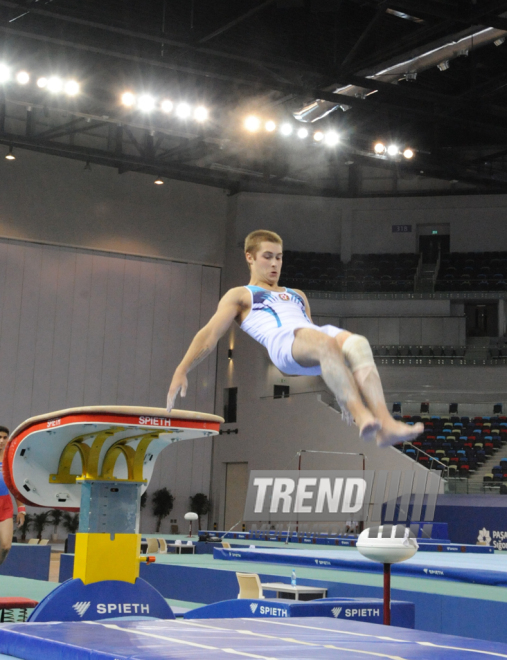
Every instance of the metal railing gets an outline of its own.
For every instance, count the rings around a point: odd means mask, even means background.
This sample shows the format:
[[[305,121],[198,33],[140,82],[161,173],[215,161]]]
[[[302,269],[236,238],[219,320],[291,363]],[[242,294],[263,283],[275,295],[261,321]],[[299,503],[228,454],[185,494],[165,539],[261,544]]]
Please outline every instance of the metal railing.
[[[435,457],[429,454],[420,448],[410,443],[412,448],[417,452],[414,461],[419,463],[418,459],[420,454],[421,454],[427,457],[432,461],[443,467],[441,477],[444,480],[449,478],[449,468],[446,464],[439,460]],[[433,467],[428,469],[434,469]],[[433,466],[433,463],[430,464]]]

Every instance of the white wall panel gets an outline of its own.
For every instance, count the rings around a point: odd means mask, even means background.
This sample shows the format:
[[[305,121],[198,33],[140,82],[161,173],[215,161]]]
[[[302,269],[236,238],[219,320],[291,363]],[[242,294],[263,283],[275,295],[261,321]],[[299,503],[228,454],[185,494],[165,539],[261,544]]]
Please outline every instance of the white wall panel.
[[[444,318],[422,318],[422,345],[434,345],[443,344],[442,338],[443,340]]]
[[[400,341],[399,334],[399,319],[393,318],[379,318],[379,345],[385,345],[390,344],[399,345]]]
[[[10,244],[5,255],[6,265],[2,286],[4,290],[0,336],[0,368],[4,374],[0,381],[0,388],[1,424],[8,426],[13,417],[14,388],[17,366],[18,342],[20,331],[20,324],[24,266],[25,266],[25,249]]]
[[[84,379],[86,371],[86,365],[88,338],[88,332],[94,329],[89,327],[90,309],[90,302],[92,282],[93,258],[92,254],[79,253],[76,257],[76,265],[74,285],[73,291],[66,291],[67,295],[72,296],[72,314],[69,320],[71,327],[71,334],[68,377],[65,404],[58,407],[82,406],[84,402]],[[61,328],[59,326],[56,330],[57,334]]]
[[[104,342],[104,351],[101,371],[100,400],[118,400],[118,386],[120,355],[120,338],[122,331],[122,314],[124,297],[125,273],[125,260],[121,259],[110,260],[107,278],[107,297],[108,303],[106,308]]]
[[[104,358],[104,349],[106,318],[106,313],[108,305],[108,291],[107,287],[108,277],[108,260],[101,256],[96,255],[92,256],[92,268],[90,290],[88,324],[86,342],[86,362],[84,378],[83,405],[96,405],[100,398],[101,391],[102,369]]]
[[[400,334],[400,345],[420,345],[422,336],[421,329],[421,318],[399,318]]]
[[[134,360],[135,369],[134,378],[134,399],[144,405],[148,405],[150,385],[151,369],[152,343],[155,339],[153,335],[153,327],[155,303],[156,265],[151,262],[141,262],[136,335],[136,346]],[[158,340],[163,339],[158,336]]]
[[[118,381],[118,402],[125,404],[134,400],[134,390],[135,364],[134,360],[136,345],[136,337],[139,297],[140,276],[141,262],[132,258],[127,258],[125,262],[124,293],[121,322],[121,326],[116,336],[119,340],[120,344],[119,376]]]
[[[45,247],[42,252],[41,277],[41,288],[38,309],[38,316],[36,324],[37,332],[35,343],[35,352],[33,368],[33,385],[32,410],[37,411],[49,410],[49,396],[51,384],[51,370],[53,355],[53,349],[59,274],[59,253],[49,247]],[[48,291],[56,292],[56,295],[48,295]]]
[[[40,288],[39,284],[41,275],[42,250],[32,246],[26,246],[23,273],[23,283],[21,293],[21,304],[19,320],[19,332],[17,344],[16,364],[15,377],[12,383],[14,396],[12,414],[16,418],[23,414],[24,410],[31,408],[37,327]]]
[[[74,305],[74,290],[77,273],[77,259],[79,255],[56,248],[52,248],[57,252],[58,270],[58,278],[57,289],[53,294],[49,285],[43,295],[49,300],[54,294],[56,298],[55,320],[53,334],[53,347],[51,359],[51,376],[48,390],[49,404],[46,409],[42,407],[34,410],[35,414],[43,413],[49,410],[56,410],[65,406],[67,402],[67,389],[69,378],[69,370],[72,346],[72,320]],[[37,390],[34,394],[34,398],[38,396]]]

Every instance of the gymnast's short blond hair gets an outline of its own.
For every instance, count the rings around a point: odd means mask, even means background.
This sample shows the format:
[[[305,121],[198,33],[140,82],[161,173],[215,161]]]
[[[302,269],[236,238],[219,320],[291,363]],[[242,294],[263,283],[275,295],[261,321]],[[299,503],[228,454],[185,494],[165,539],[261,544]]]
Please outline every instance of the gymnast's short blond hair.
[[[268,242],[278,244],[283,248],[283,242],[281,238],[277,233],[267,230],[257,230],[250,233],[245,239],[244,250],[245,254],[249,253],[255,258],[256,255],[260,248],[262,242]]]

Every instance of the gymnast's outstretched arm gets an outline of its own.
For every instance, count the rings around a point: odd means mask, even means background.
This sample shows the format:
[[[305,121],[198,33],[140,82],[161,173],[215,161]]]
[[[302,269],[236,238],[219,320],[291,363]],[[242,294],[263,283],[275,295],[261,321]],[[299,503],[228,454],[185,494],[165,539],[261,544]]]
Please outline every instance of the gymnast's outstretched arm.
[[[216,346],[219,340],[230,327],[235,318],[239,316],[245,305],[246,291],[245,287],[237,287],[228,291],[220,301],[216,312],[207,324],[197,333],[185,355],[175,372],[172,379],[167,398],[167,408],[169,412],[174,406],[174,402],[179,392],[184,398],[188,385],[187,376],[188,372],[200,363]]]

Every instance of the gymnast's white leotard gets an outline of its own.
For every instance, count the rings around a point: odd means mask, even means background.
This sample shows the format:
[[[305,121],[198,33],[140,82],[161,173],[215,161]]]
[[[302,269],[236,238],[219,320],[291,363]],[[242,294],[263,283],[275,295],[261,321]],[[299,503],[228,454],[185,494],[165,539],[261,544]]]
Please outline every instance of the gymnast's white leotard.
[[[248,285],[246,287],[250,292],[252,299],[252,304],[250,312],[241,324],[241,329],[261,344],[266,347],[272,361],[279,370],[288,375],[321,375],[320,366],[312,367],[303,367],[296,362],[292,355],[292,345],[294,341],[294,331],[299,328],[309,327],[334,337],[342,330],[332,325],[318,326],[312,323],[306,314],[304,299],[293,290],[288,288],[280,292],[270,291],[258,286]]]

